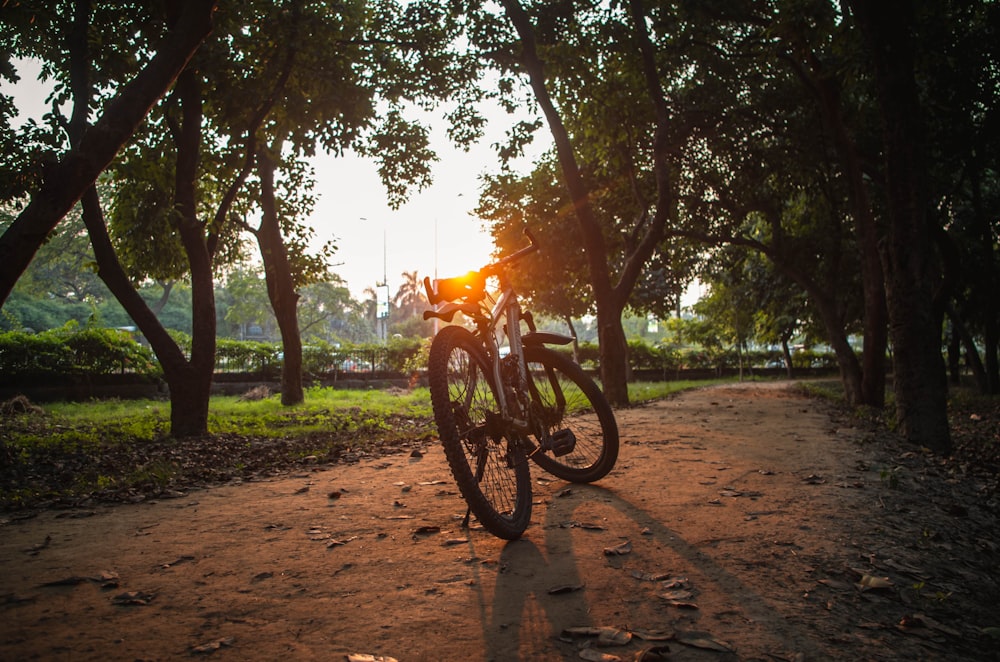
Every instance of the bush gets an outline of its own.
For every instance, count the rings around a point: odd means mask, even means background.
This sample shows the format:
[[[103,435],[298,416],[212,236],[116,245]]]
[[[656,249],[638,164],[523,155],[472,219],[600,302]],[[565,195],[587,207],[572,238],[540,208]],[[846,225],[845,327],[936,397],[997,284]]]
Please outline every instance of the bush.
[[[156,378],[161,372],[152,352],[134,340],[128,331],[90,327],[80,329],[74,321],[63,327],[36,334],[20,332],[0,333],[0,373],[9,381],[25,378],[54,377],[70,375],[85,375],[89,376],[131,373]]]
[[[270,377],[276,376],[280,371],[281,350],[280,345],[251,341],[243,341],[227,339],[218,339],[216,347],[216,372],[248,372],[261,373]]]

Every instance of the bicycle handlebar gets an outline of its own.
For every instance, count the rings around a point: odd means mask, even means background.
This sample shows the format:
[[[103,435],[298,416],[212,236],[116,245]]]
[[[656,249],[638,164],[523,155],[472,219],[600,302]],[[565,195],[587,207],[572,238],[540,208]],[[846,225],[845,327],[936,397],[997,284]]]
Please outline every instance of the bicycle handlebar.
[[[495,262],[483,267],[477,272],[471,272],[462,277],[432,280],[428,277],[424,279],[424,283],[430,304],[435,305],[441,302],[472,299],[478,301],[485,295],[485,281],[489,276],[498,275],[501,270],[509,264],[540,249],[536,236],[526,227],[524,232],[531,244]],[[424,313],[425,320],[430,316],[441,316],[431,311]]]
[[[510,255],[482,268],[479,272],[489,275],[494,274],[501,268],[512,262],[520,259],[527,255],[539,250],[539,245],[536,238],[529,228],[525,228],[523,232],[529,239],[530,245],[519,250]]]

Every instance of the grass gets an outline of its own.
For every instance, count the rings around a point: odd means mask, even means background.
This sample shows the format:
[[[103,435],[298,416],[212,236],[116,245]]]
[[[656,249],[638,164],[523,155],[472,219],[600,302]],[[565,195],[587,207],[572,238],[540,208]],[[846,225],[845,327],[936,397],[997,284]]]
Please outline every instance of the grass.
[[[697,381],[685,380],[658,382],[640,382],[628,384],[629,399],[632,404],[640,404],[666,398],[680,392],[735,381],[735,377],[726,379],[706,380]]]
[[[411,389],[369,390],[316,387],[307,390],[304,403],[291,407],[282,406],[277,395],[252,401],[236,396],[212,396],[209,408],[209,432],[213,434],[234,434],[270,438],[305,436],[336,430],[387,427],[396,419],[431,421],[433,417],[428,389],[424,387]],[[45,430],[17,435],[18,445],[50,444],[55,445],[107,445],[119,440],[141,441],[166,436],[169,429],[170,403],[154,400],[110,400],[71,403],[63,402],[43,405],[48,423]],[[705,381],[642,382],[629,384],[630,402],[637,404],[664,398],[681,391],[732,381],[722,379]]]
[[[305,403],[291,407],[282,406],[277,396],[254,400],[245,400],[238,396],[212,396],[209,407],[209,433],[214,434],[241,434],[260,437],[284,437],[303,436],[335,430],[348,430],[354,427],[388,425],[393,418],[432,419],[429,392],[425,387],[409,390],[354,390],[317,387],[306,390]],[[115,438],[147,440],[166,435],[169,429],[170,403],[153,400],[112,400],[75,403],[52,403],[43,407],[54,426],[72,429],[76,439],[90,431],[93,443],[107,443]]]

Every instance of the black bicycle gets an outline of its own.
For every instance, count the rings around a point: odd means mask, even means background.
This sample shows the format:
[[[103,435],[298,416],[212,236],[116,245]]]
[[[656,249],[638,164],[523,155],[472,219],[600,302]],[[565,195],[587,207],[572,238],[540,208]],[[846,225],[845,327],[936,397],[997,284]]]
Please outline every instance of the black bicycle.
[[[424,312],[424,319],[437,318],[449,324],[459,312],[472,321],[473,329],[451,324],[441,329],[431,344],[428,375],[435,420],[451,471],[469,508],[464,524],[473,512],[484,528],[502,539],[520,538],[530,521],[532,493],[527,457],[554,476],[573,482],[588,483],[604,477],[615,465],[619,448],[618,430],[613,411],[597,384],[571,358],[544,345],[572,343],[571,337],[537,331],[531,313],[522,310],[507,273],[517,261],[539,249],[534,236],[526,230],[530,245],[496,262],[460,277],[424,281],[429,301],[436,309]],[[487,281],[497,279],[499,291],[492,295],[487,289]],[[528,327],[522,335],[522,322]]]

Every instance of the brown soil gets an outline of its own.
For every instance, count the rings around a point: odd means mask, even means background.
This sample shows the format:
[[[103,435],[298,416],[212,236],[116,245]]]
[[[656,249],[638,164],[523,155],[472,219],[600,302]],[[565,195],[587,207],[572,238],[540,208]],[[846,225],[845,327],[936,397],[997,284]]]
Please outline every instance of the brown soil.
[[[972,475],[841,420],[832,407],[781,384],[745,384],[693,391],[663,402],[618,412],[623,444],[618,467],[597,485],[568,485],[533,467],[535,506],[531,525],[522,540],[506,544],[476,526],[460,528],[465,511],[439,447],[299,472],[281,477],[199,490],[157,502],[44,512],[25,520],[10,515],[0,528],[0,660],[166,660],[204,655],[227,660],[339,660],[354,654],[410,660],[490,660],[657,659],[656,651],[673,660],[996,660],[1000,628],[996,505]]]

